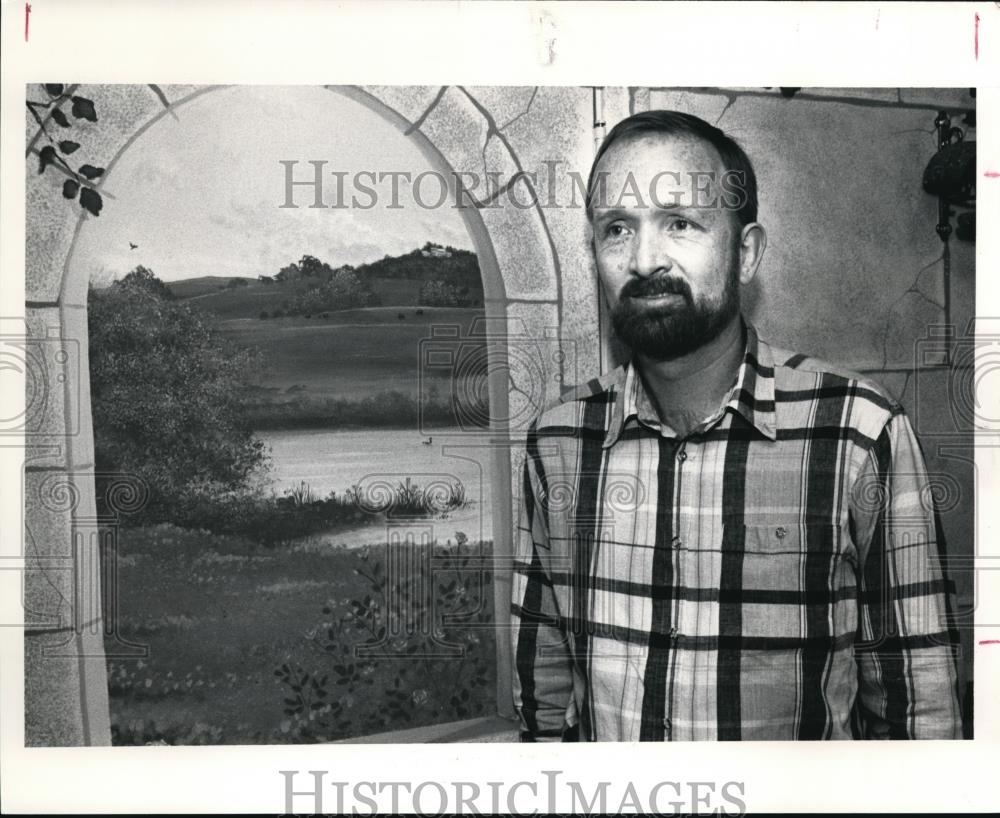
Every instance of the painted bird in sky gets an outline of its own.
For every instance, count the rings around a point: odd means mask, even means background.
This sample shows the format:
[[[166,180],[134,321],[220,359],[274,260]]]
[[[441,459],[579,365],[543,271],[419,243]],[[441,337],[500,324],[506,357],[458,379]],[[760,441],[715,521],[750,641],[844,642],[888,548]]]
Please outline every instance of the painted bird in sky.
[[[134,250],[138,248],[138,245],[129,241],[129,245],[131,250]]]

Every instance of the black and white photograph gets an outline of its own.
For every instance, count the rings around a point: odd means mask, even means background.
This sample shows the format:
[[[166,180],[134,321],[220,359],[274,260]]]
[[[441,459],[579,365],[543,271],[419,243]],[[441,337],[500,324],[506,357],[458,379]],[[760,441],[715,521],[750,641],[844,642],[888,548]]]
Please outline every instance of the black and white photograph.
[[[23,220],[3,236],[23,250],[23,268],[4,262],[3,358],[6,450],[15,457],[21,527],[3,527],[21,621],[5,630],[4,659],[17,654],[23,711],[4,706],[5,733],[15,718],[21,751],[72,748],[138,758],[221,759],[220,752],[274,753],[267,811],[343,812],[390,804],[370,780],[330,787],[339,758],[443,758],[543,759],[530,781],[499,772],[492,790],[442,769],[433,781],[409,772],[406,811],[528,811],[557,803],[574,812],[762,809],[732,763],[715,768],[710,787],[663,770],[626,787],[570,772],[555,796],[564,744],[606,743],[653,761],[651,743],[738,753],[785,746],[804,764],[824,741],[918,740],[942,753],[992,740],[991,683],[978,659],[996,641],[981,608],[989,470],[977,451],[998,428],[988,399],[995,343],[988,306],[976,302],[988,216],[980,194],[997,178],[995,130],[984,124],[983,84],[698,85],[636,71],[636,83],[463,81],[398,83],[229,81],[182,84],[131,69],[126,81],[91,81],[60,66],[3,89],[7,117],[24,94],[24,144],[5,139],[5,169],[23,149]],[[532,59],[543,67],[559,61],[560,3],[532,13]],[[16,19],[29,43],[44,4]],[[387,786],[404,773],[378,764],[367,775]]]

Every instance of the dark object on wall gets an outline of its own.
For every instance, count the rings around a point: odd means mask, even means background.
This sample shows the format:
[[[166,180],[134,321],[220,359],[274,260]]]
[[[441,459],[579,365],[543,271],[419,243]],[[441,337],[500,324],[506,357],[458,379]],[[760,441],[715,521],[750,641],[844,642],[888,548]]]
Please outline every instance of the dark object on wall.
[[[928,163],[923,174],[923,189],[938,198],[938,222],[935,229],[943,244],[942,257],[944,301],[943,308],[945,325],[950,325],[952,320],[951,297],[951,250],[949,240],[953,231],[951,220],[953,206],[965,209],[957,218],[956,238],[965,241],[975,241],[975,183],[976,147],[974,141],[965,142],[963,129],[952,126],[949,114],[945,111],[939,111],[934,121],[938,139],[938,150]],[[951,363],[954,359],[953,339],[947,341],[947,360]]]
[[[785,98],[790,99],[802,88],[796,87],[779,87],[780,94]]]
[[[967,211],[958,215],[955,235],[959,240],[975,242],[975,211]]]
[[[951,206],[975,208],[975,182],[976,146],[974,141],[964,141],[964,133],[960,128],[952,126],[950,116],[944,111],[940,111],[934,122],[938,135],[938,151],[930,160],[923,174],[923,188],[927,192],[939,198],[939,218],[936,230],[943,241],[947,241],[952,232],[951,220]],[[965,239],[970,235],[966,225],[961,225],[959,238]],[[974,239],[974,229],[970,232]]]
[[[948,199],[951,203],[961,205],[971,204],[974,200],[975,190],[975,175],[976,147],[975,142],[958,141],[942,148],[933,156],[924,172],[923,185],[926,192]]]

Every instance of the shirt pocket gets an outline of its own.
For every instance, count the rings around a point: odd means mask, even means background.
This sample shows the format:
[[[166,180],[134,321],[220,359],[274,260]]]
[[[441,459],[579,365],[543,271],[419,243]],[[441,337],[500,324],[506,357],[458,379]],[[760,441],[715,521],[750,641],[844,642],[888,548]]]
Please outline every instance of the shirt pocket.
[[[845,613],[837,608],[854,604],[853,570],[850,566],[848,540],[841,526],[826,523],[779,522],[725,527],[720,598],[722,602],[739,605],[742,636],[762,639],[766,645],[795,647],[795,640],[813,635],[822,621],[829,624],[842,619]]]

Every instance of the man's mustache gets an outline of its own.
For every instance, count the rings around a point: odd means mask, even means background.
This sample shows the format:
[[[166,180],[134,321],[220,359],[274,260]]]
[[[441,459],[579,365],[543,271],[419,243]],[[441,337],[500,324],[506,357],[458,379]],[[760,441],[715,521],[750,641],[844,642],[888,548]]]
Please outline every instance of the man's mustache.
[[[620,294],[620,299],[640,297],[647,297],[670,294],[683,296],[688,302],[692,302],[692,293],[687,282],[679,278],[661,276],[656,278],[642,279],[634,279],[626,283]]]

